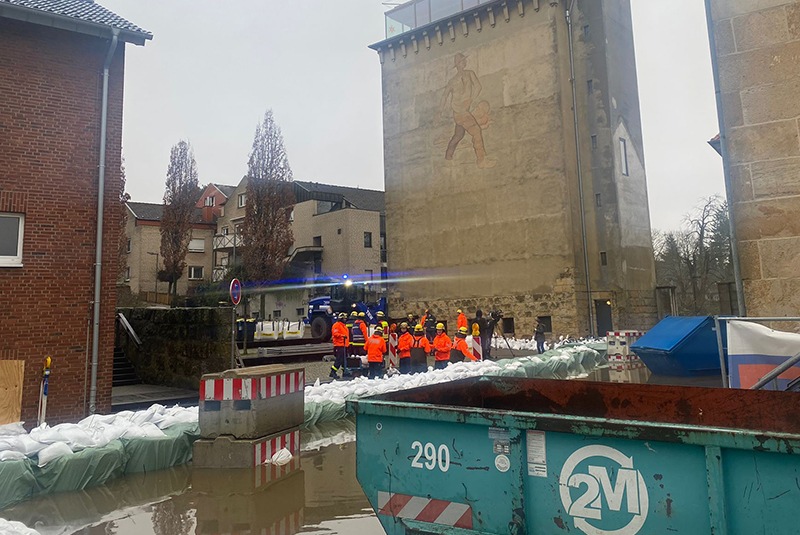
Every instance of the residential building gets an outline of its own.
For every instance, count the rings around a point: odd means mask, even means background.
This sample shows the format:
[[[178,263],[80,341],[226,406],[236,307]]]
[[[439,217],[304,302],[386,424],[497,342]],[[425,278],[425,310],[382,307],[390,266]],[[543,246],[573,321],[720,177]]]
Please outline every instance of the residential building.
[[[168,304],[170,301],[167,295],[168,283],[157,279],[157,272],[164,269],[164,263],[160,253],[161,248],[161,222],[164,204],[130,202],[126,203],[128,209],[125,233],[128,239],[127,258],[127,270],[122,279],[130,288],[131,294],[149,302]],[[196,207],[191,222],[188,252],[185,259],[186,269],[177,284],[177,295],[184,296],[194,287],[203,282],[210,280],[213,264],[212,246],[216,225],[213,220],[206,220],[206,210]]]
[[[292,184],[295,201],[291,217],[294,242],[290,251],[285,275],[292,283],[267,290],[265,317],[286,317],[295,320],[305,315],[307,300],[314,292],[313,282],[340,278],[345,275],[364,280],[375,280],[376,289],[382,288],[387,275],[386,234],[383,192],[379,191],[294,180]],[[236,255],[236,247],[242,247],[240,231],[245,215],[247,182],[244,178],[230,196],[224,207],[223,214],[217,221],[217,234],[214,238],[214,280],[222,280],[231,264],[242,261]],[[256,300],[257,291],[245,289],[254,301],[250,306],[249,311],[260,310],[260,297]]]
[[[120,218],[121,154],[125,44],[143,45],[153,35],[93,2],[82,0],[0,0],[0,297],[0,391],[4,392],[0,423],[21,419],[30,425],[36,423],[43,363],[46,356],[53,357],[46,417],[49,424],[78,419],[94,408],[100,413],[110,410]]]
[[[726,0],[709,0],[707,13],[713,32],[712,61],[719,98],[718,105],[722,128],[719,138],[711,141],[721,152],[726,175],[726,187],[736,239],[747,315],[764,317],[797,316],[800,306],[800,220],[800,136],[798,132],[799,107],[797,93],[800,76],[797,57],[800,44],[800,1],[772,0],[745,0],[733,2]]]
[[[456,308],[505,311],[504,330],[530,336],[538,318],[554,333],[577,336],[603,332],[616,328],[647,328],[656,322],[655,279],[629,0],[577,0],[568,2],[529,0],[413,0],[386,12],[386,39],[371,46],[377,51],[382,69],[385,181],[389,271],[409,277],[393,285],[389,303],[393,310],[432,310],[455,321]]]
[[[206,221],[215,221],[222,213],[222,208],[226,203],[228,199],[233,193],[236,187],[234,186],[210,183],[206,186],[196,204],[196,207],[203,210],[203,219]]]

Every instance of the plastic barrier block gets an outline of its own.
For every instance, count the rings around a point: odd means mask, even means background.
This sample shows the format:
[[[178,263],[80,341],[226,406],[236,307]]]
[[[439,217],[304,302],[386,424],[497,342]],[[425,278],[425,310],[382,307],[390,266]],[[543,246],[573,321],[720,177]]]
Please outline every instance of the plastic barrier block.
[[[202,439],[195,441],[193,449],[193,465],[198,468],[242,468],[259,467],[268,463],[274,454],[284,448],[288,449],[294,456],[299,456],[300,440],[299,426],[293,429],[280,432],[259,439],[239,440],[229,436],[221,436],[214,439]]]

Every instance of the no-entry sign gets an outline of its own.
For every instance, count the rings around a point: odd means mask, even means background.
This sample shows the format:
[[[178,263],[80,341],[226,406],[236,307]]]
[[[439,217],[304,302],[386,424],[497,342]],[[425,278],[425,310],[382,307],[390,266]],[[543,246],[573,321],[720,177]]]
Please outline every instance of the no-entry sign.
[[[240,281],[234,277],[230,284],[230,296],[231,300],[234,305],[238,305],[241,299],[242,289]]]

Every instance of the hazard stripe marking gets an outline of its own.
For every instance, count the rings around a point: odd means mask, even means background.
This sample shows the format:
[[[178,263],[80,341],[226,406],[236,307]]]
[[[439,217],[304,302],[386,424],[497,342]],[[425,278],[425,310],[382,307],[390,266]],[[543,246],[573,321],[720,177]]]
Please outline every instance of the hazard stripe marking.
[[[304,371],[254,378],[226,378],[201,380],[199,398],[204,401],[261,400],[304,391],[305,383],[305,376]]]
[[[473,527],[472,516],[472,509],[469,505],[456,502],[378,491],[378,514],[415,520],[422,522],[439,524],[469,529]]]

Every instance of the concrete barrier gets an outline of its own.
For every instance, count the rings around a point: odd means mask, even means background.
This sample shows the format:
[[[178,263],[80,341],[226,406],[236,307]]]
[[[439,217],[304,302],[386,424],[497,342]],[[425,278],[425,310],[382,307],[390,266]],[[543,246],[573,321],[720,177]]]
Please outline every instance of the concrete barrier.
[[[280,365],[265,365],[204,375],[200,383],[199,422],[201,438],[211,439],[224,435],[229,435],[237,439],[256,439],[302,425],[304,418],[304,395],[305,377],[303,368]]]
[[[282,431],[262,438],[246,440],[237,440],[230,436],[220,436],[214,439],[198,439],[193,446],[193,465],[198,468],[255,468],[264,465],[270,467],[270,473],[254,474],[255,478],[261,477],[262,484],[267,479],[275,479],[281,477],[280,473],[273,474],[271,468],[277,468],[276,472],[283,470],[287,472],[291,470],[291,463],[284,465],[286,469],[268,463],[272,456],[283,448],[289,450],[293,457],[299,457],[300,451],[300,436],[299,427],[286,431]]]

